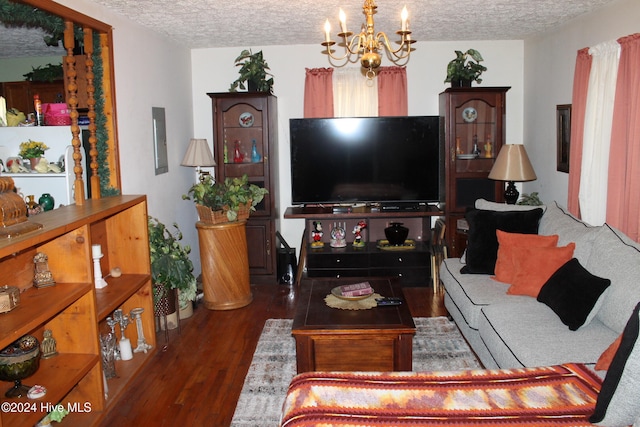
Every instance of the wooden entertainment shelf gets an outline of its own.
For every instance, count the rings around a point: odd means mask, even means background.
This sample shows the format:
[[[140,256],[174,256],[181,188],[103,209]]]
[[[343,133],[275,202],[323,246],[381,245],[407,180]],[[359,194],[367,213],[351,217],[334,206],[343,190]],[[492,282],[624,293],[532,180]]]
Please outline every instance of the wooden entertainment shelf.
[[[23,381],[29,385],[43,385],[48,390],[44,397],[33,400],[26,397],[7,399],[3,394],[13,383],[0,382],[1,402],[16,410],[0,412],[0,426],[33,426],[47,414],[49,408],[59,403],[72,412],[58,425],[62,426],[97,425],[156,351],[155,329],[150,268],[146,196],[115,196],[85,201],[83,206],[69,205],[31,217],[29,221],[42,224],[42,229],[0,241],[0,285],[17,286],[21,292],[19,305],[10,312],[0,314],[0,350],[26,334],[31,334],[42,342],[44,329],[50,329],[57,344],[58,355],[42,360],[36,373]],[[132,360],[116,362],[116,378],[107,380],[108,392],[104,386],[102,361],[100,355],[99,334],[107,332],[106,318],[119,308],[127,314],[136,307],[143,308],[142,318],[144,337],[153,348],[146,353],[135,353]],[[49,268],[56,283],[54,287],[33,288],[34,255],[39,252],[47,254]],[[95,290],[93,280],[92,244],[100,244],[102,249],[101,270],[109,286]],[[138,337],[135,323],[126,328],[126,334],[135,347]],[[118,278],[106,277],[113,267],[119,267],[123,274]]]
[[[334,213],[334,207],[314,206],[288,207],[283,218],[296,218],[305,220],[303,255],[308,277],[398,277],[402,285],[429,285],[431,272],[429,247],[431,232],[431,217],[445,215],[436,206],[422,205],[416,209],[408,210],[381,210],[369,207],[348,208],[349,211]],[[386,238],[383,230],[393,222],[400,222],[410,230],[407,239],[415,241],[415,247],[403,251],[396,248],[380,248],[378,242]],[[342,226],[346,233],[347,246],[342,248],[330,247],[331,230],[338,225]],[[322,241],[325,245],[320,248],[312,248],[314,222],[322,222],[323,232]],[[362,220],[366,225],[362,234],[363,247],[354,247],[352,243],[354,239],[353,229]]]

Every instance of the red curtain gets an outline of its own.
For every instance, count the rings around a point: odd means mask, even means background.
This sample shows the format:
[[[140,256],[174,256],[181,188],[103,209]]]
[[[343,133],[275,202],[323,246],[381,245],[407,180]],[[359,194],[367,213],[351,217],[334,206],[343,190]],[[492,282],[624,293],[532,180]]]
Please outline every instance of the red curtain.
[[[310,69],[306,68],[306,73],[304,95],[304,118],[321,118],[334,116],[333,105],[333,87],[332,82],[333,68],[320,68]]]
[[[591,67],[592,59],[588,52],[590,48],[584,48],[578,51],[574,73],[571,119],[571,127],[569,168],[568,201],[567,206],[570,213],[578,217],[580,216],[579,199],[579,195],[582,155],[584,128],[584,124],[589,78]]]
[[[391,66],[389,67],[381,67],[378,73],[378,116],[407,116],[408,112],[406,68],[398,66]]]
[[[640,164],[640,72],[640,33],[618,39],[621,48],[616,89],[612,128],[607,191],[607,223],[619,229],[636,241],[640,241]]]

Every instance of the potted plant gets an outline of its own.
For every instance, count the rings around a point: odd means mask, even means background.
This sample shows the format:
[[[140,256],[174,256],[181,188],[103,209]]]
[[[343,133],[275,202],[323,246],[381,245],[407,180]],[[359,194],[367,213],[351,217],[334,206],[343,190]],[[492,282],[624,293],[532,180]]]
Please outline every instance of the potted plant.
[[[29,160],[31,165],[31,169],[35,169],[35,167],[38,163],[40,159],[49,148],[44,142],[30,140],[20,143],[20,147],[19,156],[25,160]]]
[[[173,291],[178,291],[179,304],[183,306],[195,300],[197,291],[196,280],[193,274],[193,264],[188,256],[191,251],[190,246],[180,244],[182,234],[176,223],[172,224],[176,232],[170,232],[165,225],[155,218],[149,217],[148,222],[152,281],[154,285],[153,297],[156,308],[163,303],[171,305],[171,300],[175,303],[175,295]],[[165,310],[168,312],[162,314],[171,314],[173,311]]]
[[[447,76],[444,82],[450,82],[452,87],[470,87],[472,81],[476,81],[478,84],[482,82],[480,75],[488,69],[479,63],[483,61],[481,54],[476,49],[470,49],[465,52],[455,50],[456,58],[450,61],[447,66]]]
[[[264,60],[262,51],[253,54],[251,50],[243,50],[240,55],[235,60],[235,65],[241,67],[239,71],[240,77],[231,84],[229,91],[236,92],[238,88],[243,90],[246,89],[251,92],[265,92],[272,93],[272,87],[274,82],[273,77],[266,78],[273,75],[266,71],[270,69],[266,61]],[[247,87],[244,86],[246,81]]]
[[[217,223],[222,222],[231,222],[248,218],[250,212],[255,210],[255,206],[262,201],[268,190],[250,183],[246,174],[241,177],[227,178],[223,181],[215,182],[210,175],[205,176],[203,180],[192,186],[186,195],[181,196],[186,200],[193,200],[196,205],[201,221]]]

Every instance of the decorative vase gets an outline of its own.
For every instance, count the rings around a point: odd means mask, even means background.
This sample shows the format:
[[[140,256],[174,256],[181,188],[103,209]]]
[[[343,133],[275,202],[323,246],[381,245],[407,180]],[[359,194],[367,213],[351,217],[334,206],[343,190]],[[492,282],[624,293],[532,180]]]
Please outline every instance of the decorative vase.
[[[40,206],[42,206],[43,210],[46,211],[52,210],[54,208],[54,204],[55,202],[53,197],[48,193],[44,193],[39,199],[38,201]]]
[[[38,158],[29,158],[30,165],[30,169],[32,170],[36,170],[36,166],[37,166],[40,160],[40,157],[36,157]]]
[[[386,237],[390,245],[397,246],[403,245],[408,235],[409,229],[398,222],[392,222],[389,227],[385,228],[384,231]]]

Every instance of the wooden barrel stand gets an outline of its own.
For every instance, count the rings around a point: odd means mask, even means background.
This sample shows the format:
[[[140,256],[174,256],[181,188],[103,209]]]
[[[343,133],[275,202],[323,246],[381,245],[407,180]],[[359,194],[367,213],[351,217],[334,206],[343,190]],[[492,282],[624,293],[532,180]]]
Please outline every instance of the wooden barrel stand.
[[[250,288],[250,281],[248,255],[246,236],[246,220],[219,224],[213,224],[197,222],[196,227],[198,231],[204,297],[203,301],[205,308],[213,310],[229,310],[243,307],[251,303],[253,298]]]

